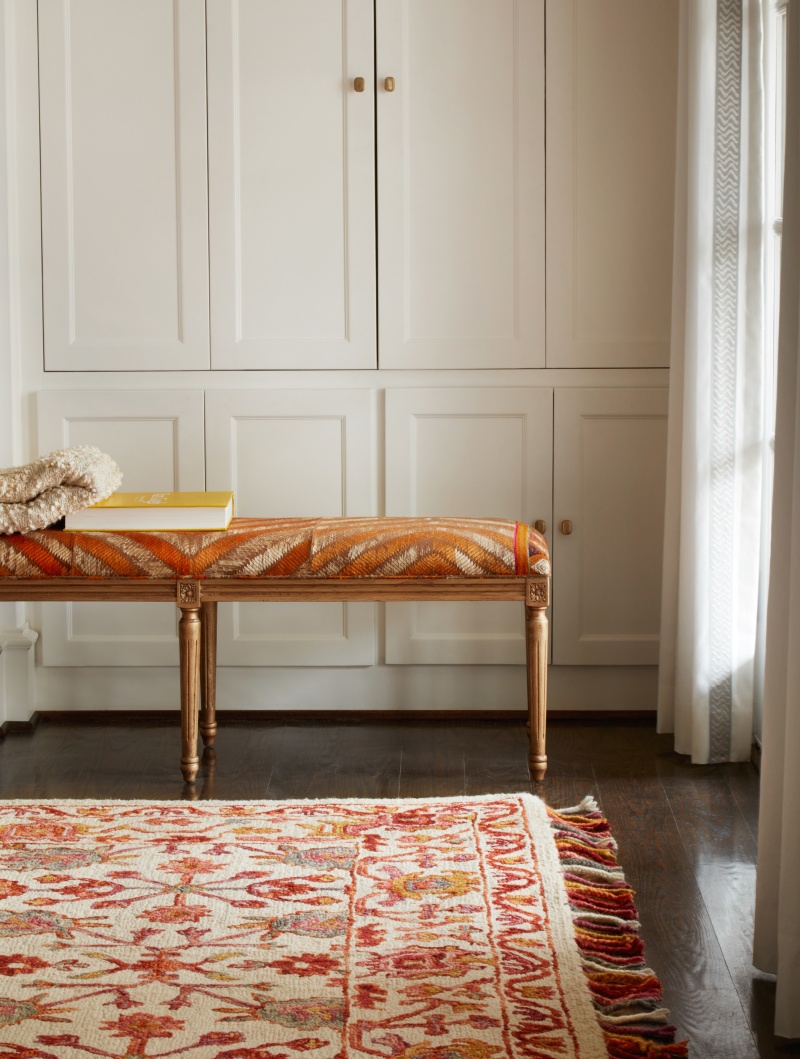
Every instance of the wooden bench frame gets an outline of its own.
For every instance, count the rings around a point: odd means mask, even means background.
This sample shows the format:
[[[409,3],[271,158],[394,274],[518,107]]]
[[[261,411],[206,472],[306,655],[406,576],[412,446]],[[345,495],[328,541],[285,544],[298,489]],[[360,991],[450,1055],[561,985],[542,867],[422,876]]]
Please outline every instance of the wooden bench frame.
[[[122,578],[90,579],[66,577],[0,578],[0,601],[31,602],[42,601],[175,602],[180,610],[179,633],[181,727],[182,739],[181,769],[185,782],[193,783],[199,768],[198,729],[205,745],[212,745],[216,736],[216,635],[218,602],[305,602],[478,601],[519,601],[525,604],[527,691],[529,722],[529,766],[534,781],[543,780],[547,766],[546,743],[549,577],[544,576],[496,577],[305,579],[256,578],[159,580]]]

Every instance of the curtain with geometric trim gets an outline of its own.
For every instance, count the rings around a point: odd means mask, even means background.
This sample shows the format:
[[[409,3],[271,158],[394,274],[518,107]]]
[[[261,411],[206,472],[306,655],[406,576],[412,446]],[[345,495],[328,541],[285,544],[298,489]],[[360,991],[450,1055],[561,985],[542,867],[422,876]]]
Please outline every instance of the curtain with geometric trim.
[[[675,242],[667,485],[658,706],[659,731],[675,733],[675,749],[699,763],[747,759],[751,753],[761,524],[764,373],[764,192],[762,44],[761,3],[753,0],[681,0]]]

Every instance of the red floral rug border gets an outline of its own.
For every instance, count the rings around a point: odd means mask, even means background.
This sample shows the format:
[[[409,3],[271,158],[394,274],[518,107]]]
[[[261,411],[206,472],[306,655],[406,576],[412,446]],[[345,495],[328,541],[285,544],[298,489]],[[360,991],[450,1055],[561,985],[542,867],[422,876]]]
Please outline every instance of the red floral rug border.
[[[688,1057],[687,1042],[674,1042],[675,1028],[668,1024],[669,1012],[661,1006],[662,986],[654,972],[646,966],[633,890],[626,881],[616,857],[617,844],[612,835],[610,825],[590,796],[576,806],[559,810],[547,809],[554,836],[581,960],[610,1059],[664,1059],[668,1057]]]

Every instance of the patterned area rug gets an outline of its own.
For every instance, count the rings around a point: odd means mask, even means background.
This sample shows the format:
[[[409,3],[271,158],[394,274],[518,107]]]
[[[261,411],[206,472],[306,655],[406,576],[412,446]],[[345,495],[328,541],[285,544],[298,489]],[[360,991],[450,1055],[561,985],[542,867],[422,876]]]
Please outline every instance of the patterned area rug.
[[[87,1056],[135,1059],[297,1059],[306,1051],[321,1059],[512,1059],[649,1059],[688,1055],[684,1045],[674,1044],[657,979],[644,965],[631,893],[616,863],[613,838],[592,800],[557,814],[531,795],[377,802],[0,802],[0,1059],[82,1059]]]

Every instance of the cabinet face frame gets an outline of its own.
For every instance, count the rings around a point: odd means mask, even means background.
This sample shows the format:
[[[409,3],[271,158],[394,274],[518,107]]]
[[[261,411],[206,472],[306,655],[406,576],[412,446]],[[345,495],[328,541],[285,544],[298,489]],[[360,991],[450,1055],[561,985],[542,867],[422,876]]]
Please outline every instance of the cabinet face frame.
[[[47,371],[191,370],[209,368],[207,141],[206,126],[205,11],[193,0],[175,0],[167,6],[132,6],[138,35],[116,33],[113,42],[94,39],[100,31],[84,0],[38,0],[43,297],[45,365]],[[168,96],[157,106],[129,88],[125,80],[140,60],[142,48],[161,48],[160,86]],[[124,334],[124,320],[132,327],[153,313],[164,333]],[[130,192],[127,201],[107,201],[120,183]],[[160,136],[157,159],[143,151],[152,136]],[[174,37],[170,48],[163,39],[165,20]],[[106,92],[86,80],[106,77]],[[81,51],[96,57],[90,69],[80,58]],[[151,12],[161,20],[148,28],[145,20]],[[113,104],[130,108],[124,115],[113,114]],[[113,47],[126,61],[113,63]],[[175,272],[161,274],[164,260]]]
[[[372,453],[374,449],[373,396],[370,390],[269,390],[231,390],[207,392],[206,403],[208,489],[233,489],[240,514],[245,517],[370,515],[374,513]],[[218,624],[218,655],[220,666],[319,666],[372,665],[375,661],[375,604],[328,602],[324,603],[231,603],[220,606]],[[243,481],[243,446],[258,440],[262,448],[250,458],[258,460],[267,482],[257,510],[248,509],[248,492],[261,491],[250,473],[248,482]],[[249,612],[255,623],[247,631],[248,611],[242,608],[260,608]]]
[[[556,389],[554,402],[553,607],[553,662],[557,665],[658,665],[661,575],[666,475],[667,389],[620,389]],[[563,520],[571,522],[569,535],[559,531]]]
[[[477,0],[376,0],[379,364],[383,368],[483,368],[544,367],[544,0],[478,0],[473,21],[486,27],[483,37],[477,29],[469,40],[471,49],[481,48],[481,64],[447,48],[470,21],[464,14]],[[423,16],[438,34],[436,46],[415,47],[414,27]],[[477,123],[482,138],[478,147],[469,122]],[[447,172],[442,157],[446,145],[453,159]],[[394,77],[394,90],[385,90],[385,77]]]
[[[205,490],[203,393],[199,391],[51,391],[37,393],[38,442],[41,453],[92,441],[92,433],[75,436],[82,424],[99,423],[111,438],[116,427],[124,431],[147,431],[158,422],[170,447],[150,448],[127,444],[132,466],[106,444],[107,453],[119,462],[123,473],[122,489]],[[47,603],[42,605],[42,664],[50,666],[174,666],[178,642],[175,609],[168,604],[142,603],[133,607],[91,603]],[[105,609],[113,630],[79,632],[82,620],[93,626]]]
[[[390,516],[462,516],[511,518],[531,523],[544,518],[550,531],[552,503],[552,424],[553,390],[546,387],[515,388],[458,388],[390,389],[386,391],[386,513]],[[523,616],[515,603],[397,603],[386,606],[386,662],[390,664],[525,664]],[[499,498],[505,491],[510,500],[508,509],[487,511],[488,499],[470,507],[477,474],[490,495]],[[434,508],[431,502],[438,489],[437,482],[446,483],[447,497]],[[490,450],[492,439],[506,428],[494,452]],[[453,446],[445,452],[440,443],[449,435]],[[519,478],[502,481],[504,468]],[[479,468],[481,456],[491,465]],[[516,503],[510,503],[511,491],[516,495]]]
[[[312,53],[307,16],[278,0],[208,0],[209,160],[211,294],[211,364],[214,369],[318,369],[375,368],[377,364],[375,228],[374,21],[372,0],[339,0],[339,32],[315,41],[319,54]],[[246,32],[248,15],[268,20],[273,16],[296,22],[287,29],[283,49],[268,39],[264,45],[279,49],[274,61],[256,66],[247,49],[257,37]],[[319,114],[305,114],[319,122],[323,106],[327,116],[315,142],[303,140],[290,118],[293,102],[301,117],[309,90],[319,102]],[[253,213],[270,173],[283,190],[289,206],[265,204]],[[264,315],[262,291],[277,291],[269,310],[274,330],[248,333],[248,320]],[[315,244],[315,232],[308,230],[310,216],[342,240],[336,251]],[[318,292],[335,288],[338,294],[317,305],[303,297],[315,284]],[[329,317],[331,334],[314,333],[318,317]],[[272,78],[269,87],[254,93],[253,78]],[[282,288],[287,274],[297,278],[290,293]],[[253,246],[252,229],[264,228],[257,248]],[[355,92],[354,79],[364,77],[364,91]],[[287,155],[297,171],[282,172]],[[249,77],[250,99],[241,87]],[[340,185],[340,196],[332,196],[330,188]],[[267,108],[270,91],[276,102]],[[320,174],[328,176],[322,189]],[[253,116],[259,106],[266,113]]]

